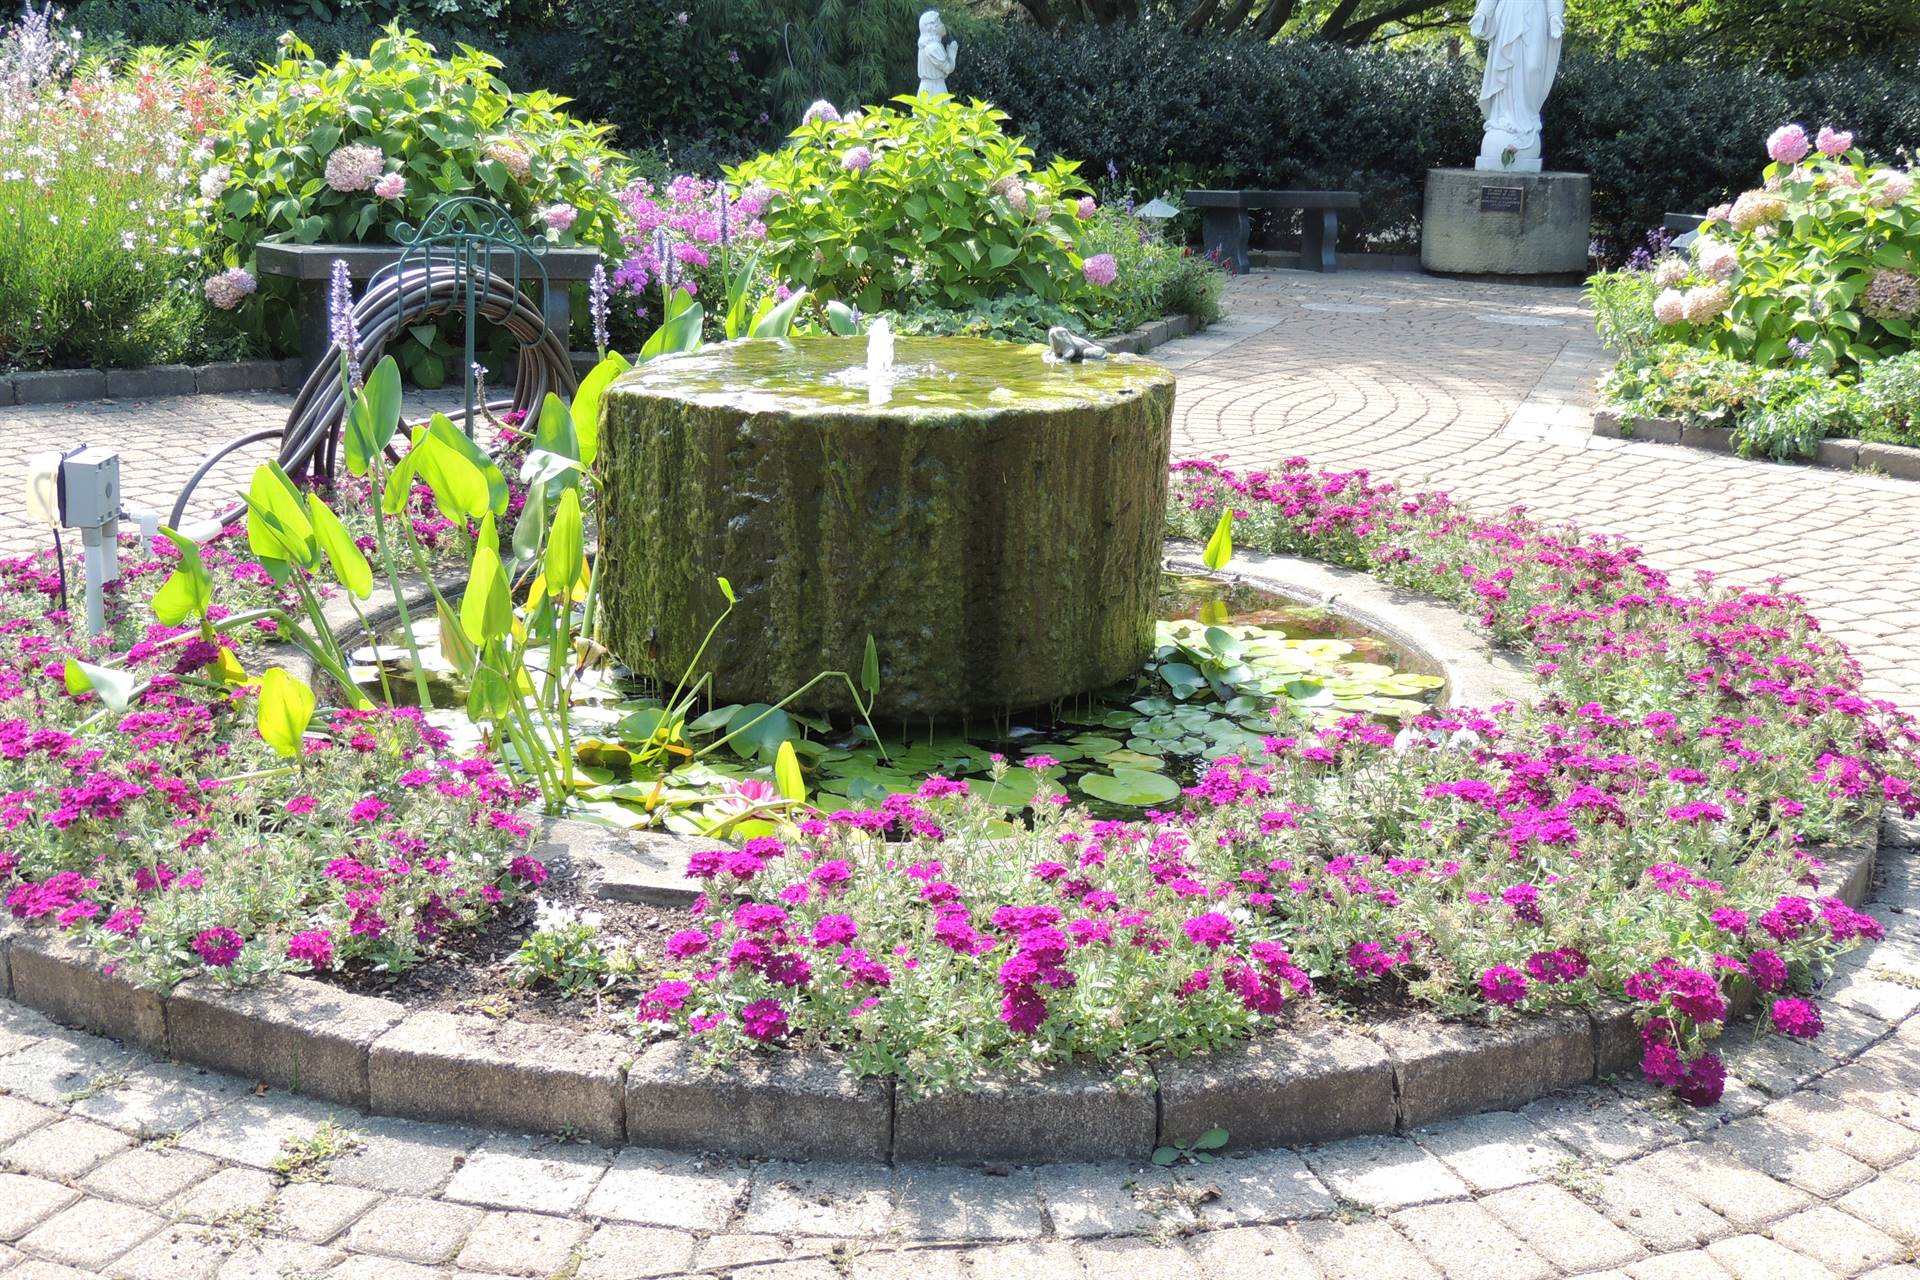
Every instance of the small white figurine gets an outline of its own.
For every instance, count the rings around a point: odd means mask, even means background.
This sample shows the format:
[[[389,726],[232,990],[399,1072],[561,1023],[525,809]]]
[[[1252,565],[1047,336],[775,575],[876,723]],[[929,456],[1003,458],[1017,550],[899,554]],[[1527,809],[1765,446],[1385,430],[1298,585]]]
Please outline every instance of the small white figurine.
[[[919,95],[936,95],[948,93],[945,79],[956,67],[958,40],[948,40],[946,29],[937,10],[928,10],[921,15],[919,21],[920,36],[918,44]]]

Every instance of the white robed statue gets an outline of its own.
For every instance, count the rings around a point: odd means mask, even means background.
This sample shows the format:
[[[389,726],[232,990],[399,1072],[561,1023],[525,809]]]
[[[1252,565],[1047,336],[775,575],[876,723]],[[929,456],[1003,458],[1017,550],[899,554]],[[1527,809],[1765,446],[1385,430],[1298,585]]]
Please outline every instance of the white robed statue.
[[[919,18],[918,63],[919,95],[937,95],[947,93],[946,77],[952,73],[957,63],[958,41],[947,40],[947,32],[938,10],[927,10]]]
[[[1485,67],[1479,101],[1485,123],[1482,147],[1475,166],[1479,170],[1541,171],[1541,111],[1557,72],[1564,32],[1565,0],[1479,0],[1469,27],[1472,36],[1486,41]]]

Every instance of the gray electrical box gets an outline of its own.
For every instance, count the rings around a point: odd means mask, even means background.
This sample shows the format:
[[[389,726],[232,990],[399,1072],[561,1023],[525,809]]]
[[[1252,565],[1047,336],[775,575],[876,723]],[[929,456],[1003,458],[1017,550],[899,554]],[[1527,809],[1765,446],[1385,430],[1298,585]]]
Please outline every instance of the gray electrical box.
[[[121,507],[119,458],[116,452],[103,447],[87,445],[65,458],[60,468],[59,503],[61,524],[69,528],[92,528],[105,525],[119,519]]]

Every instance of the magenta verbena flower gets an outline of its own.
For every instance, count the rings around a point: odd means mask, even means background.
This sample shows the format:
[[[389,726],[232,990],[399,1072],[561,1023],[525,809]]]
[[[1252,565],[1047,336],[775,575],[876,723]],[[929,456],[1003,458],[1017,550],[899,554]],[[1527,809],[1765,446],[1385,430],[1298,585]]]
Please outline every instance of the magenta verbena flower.
[[[764,1043],[778,1039],[786,1035],[790,1027],[785,1008],[778,1000],[762,999],[748,1004],[738,1011],[743,1031],[751,1038]]]
[[[236,961],[244,947],[244,939],[233,929],[222,926],[208,929],[200,933],[191,944],[192,949],[208,968],[228,968]]]
[[[1479,979],[1479,987],[1483,998],[1489,1003],[1501,1006],[1514,1006],[1525,998],[1528,988],[1526,977],[1510,965],[1498,964],[1484,971]]]
[[[331,935],[323,930],[310,930],[294,934],[289,940],[286,953],[289,959],[305,963],[317,971],[329,968],[333,962],[334,946]]]
[[[1812,1039],[1817,1037],[1823,1029],[1822,1018],[1818,1008],[1812,1001],[1798,997],[1782,997],[1773,1001],[1769,1009],[1769,1019],[1774,1030],[1781,1034],[1800,1039]]]

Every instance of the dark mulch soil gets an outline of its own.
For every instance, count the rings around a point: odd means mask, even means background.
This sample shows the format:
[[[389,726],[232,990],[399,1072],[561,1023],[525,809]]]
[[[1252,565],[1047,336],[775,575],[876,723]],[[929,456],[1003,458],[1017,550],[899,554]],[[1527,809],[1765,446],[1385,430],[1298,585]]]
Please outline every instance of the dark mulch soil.
[[[398,975],[360,968],[323,975],[323,979],[353,992],[392,999],[412,1009],[427,1009],[567,1027],[576,1030],[626,1033],[633,1027],[633,1011],[640,993],[651,987],[665,968],[665,942],[672,933],[687,927],[686,911],[595,899],[581,894],[573,882],[557,875],[538,896],[578,911],[599,913],[602,943],[612,950],[614,938],[624,939],[638,966],[632,977],[598,993],[562,999],[550,984],[526,988],[512,981],[513,957],[534,929],[536,906],[531,897],[499,912],[475,928],[448,935],[432,958]]]

